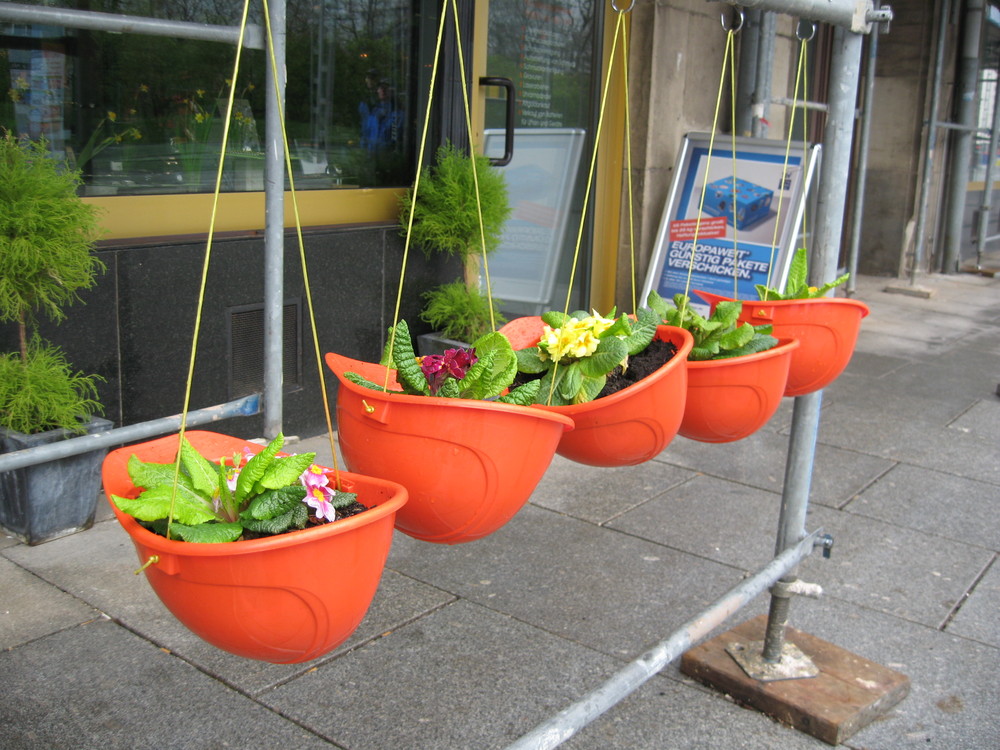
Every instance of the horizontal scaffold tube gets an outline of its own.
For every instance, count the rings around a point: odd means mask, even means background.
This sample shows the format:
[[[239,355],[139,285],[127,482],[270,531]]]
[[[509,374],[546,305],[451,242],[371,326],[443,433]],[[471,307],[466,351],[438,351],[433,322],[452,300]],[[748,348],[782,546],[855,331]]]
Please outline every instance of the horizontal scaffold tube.
[[[788,14],[806,20],[824,22],[843,27],[854,33],[869,33],[873,22],[889,22],[892,18],[891,8],[874,9],[872,0],[723,0],[744,9],[770,11]]]
[[[85,435],[8,453],[0,454],[0,472],[12,470],[128,443],[180,430],[181,414],[92,434]],[[260,413],[260,394],[253,394],[224,404],[188,412],[185,422],[186,427],[203,425],[229,418],[254,415]]]
[[[77,10],[12,3],[0,3],[0,21],[11,21],[16,23],[37,24],[120,33],[132,33],[236,44],[239,40],[240,32],[239,27],[222,26],[83,10]],[[264,49],[263,38],[260,26],[248,25],[243,43],[244,47],[251,49]]]
[[[507,750],[547,750],[558,746],[609,709],[621,701],[752,600],[767,589],[810,554],[824,532],[818,528],[797,544],[786,549],[752,577],[746,579],[733,588],[702,613],[686,623],[669,637],[647,651],[595,690],[508,746]]]

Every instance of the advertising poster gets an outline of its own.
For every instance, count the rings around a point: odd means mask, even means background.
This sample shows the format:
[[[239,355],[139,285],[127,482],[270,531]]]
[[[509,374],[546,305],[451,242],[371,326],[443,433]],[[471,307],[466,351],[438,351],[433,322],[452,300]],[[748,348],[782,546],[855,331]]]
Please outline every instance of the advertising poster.
[[[644,301],[652,288],[668,301],[689,287],[692,302],[702,313],[709,308],[692,292],[699,290],[742,299],[757,299],[756,283],[782,288],[802,220],[808,188],[814,172],[818,147],[811,147],[805,159],[803,145],[763,139],[738,138],[734,155],[731,138],[717,138],[710,154],[708,134],[689,134],[684,140],[673,183],[663,215],[642,297]]]

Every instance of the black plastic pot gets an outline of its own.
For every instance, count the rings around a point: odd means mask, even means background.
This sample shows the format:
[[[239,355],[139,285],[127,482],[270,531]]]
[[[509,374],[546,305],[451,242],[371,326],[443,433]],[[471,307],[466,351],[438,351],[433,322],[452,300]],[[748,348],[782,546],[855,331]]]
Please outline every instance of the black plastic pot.
[[[87,453],[0,473],[0,528],[29,545],[34,545],[89,528],[93,524],[101,483],[101,463],[108,450],[98,449]],[[73,436],[63,429],[29,435],[0,428],[0,454],[44,445]],[[112,429],[113,423],[105,419],[94,417],[86,425],[88,435]]]

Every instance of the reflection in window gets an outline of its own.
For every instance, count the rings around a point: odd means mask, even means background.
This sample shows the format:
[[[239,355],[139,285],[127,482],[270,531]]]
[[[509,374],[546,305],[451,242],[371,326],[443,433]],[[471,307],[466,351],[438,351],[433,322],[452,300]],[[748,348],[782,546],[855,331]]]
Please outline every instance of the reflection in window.
[[[58,156],[64,156],[84,172],[85,195],[196,192],[212,191],[217,175],[235,51],[232,45],[175,38],[0,22],[0,126],[34,138],[46,138]],[[399,186],[412,181],[414,117],[409,106],[414,85],[413,4],[410,0],[288,0],[286,25],[287,39],[286,125],[297,188]],[[222,189],[228,191],[263,190],[266,51],[244,49],[225,155]],[[164,3],[151,0],[83,0],[60,3],[65,7],[231,26],[238,23],[244,4],[239,0],[192,0]],[[263,26],[258,3],[252,3],[250,22]]]

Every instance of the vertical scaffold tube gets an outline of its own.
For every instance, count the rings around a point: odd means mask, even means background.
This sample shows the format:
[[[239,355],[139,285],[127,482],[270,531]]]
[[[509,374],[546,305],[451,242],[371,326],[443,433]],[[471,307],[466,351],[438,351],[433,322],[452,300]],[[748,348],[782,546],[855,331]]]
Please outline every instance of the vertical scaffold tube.
[[[839,258],[852,146],[863,36],[839,28],[835,29],[831,69],[831,82],[816,222],[810,267],[810,284],[835,278]],[[798,542],[805,534],[805,523],[822,399],[822,390],[795,398],[776,548],[779,552]],[[774,659],[781,652],[785,633],[783,619],[787,621],[787,606],[782,604],[772,607],[763,650]],[[795,580],[792,573],[782,581]]]

